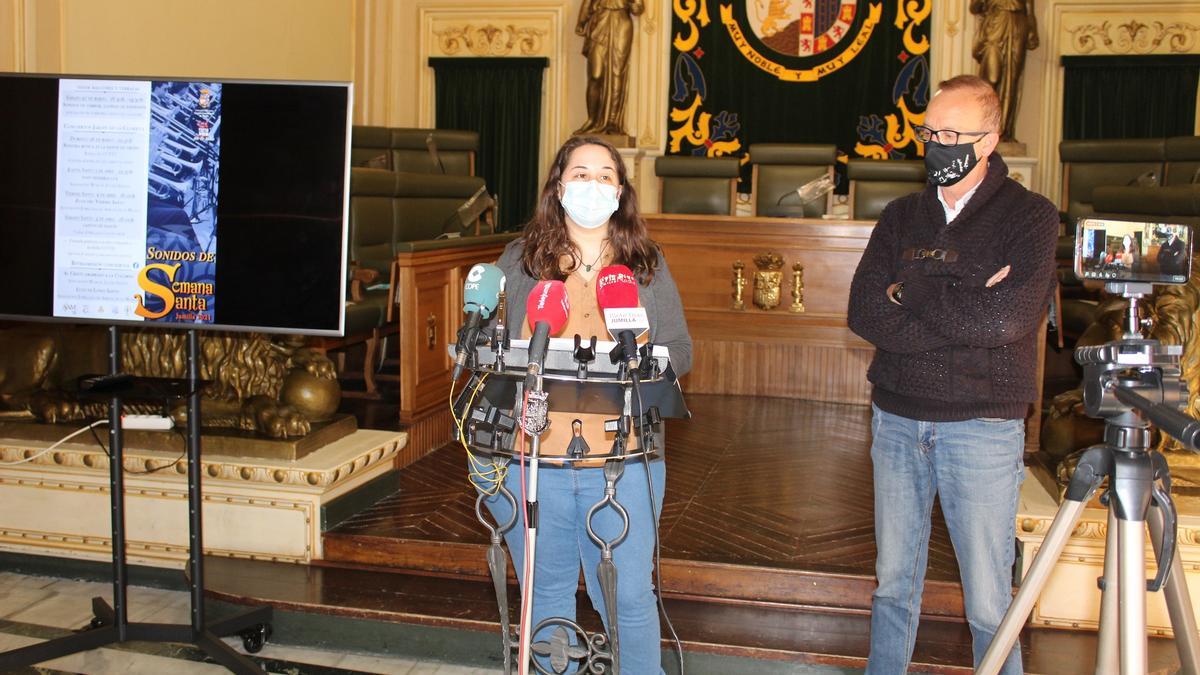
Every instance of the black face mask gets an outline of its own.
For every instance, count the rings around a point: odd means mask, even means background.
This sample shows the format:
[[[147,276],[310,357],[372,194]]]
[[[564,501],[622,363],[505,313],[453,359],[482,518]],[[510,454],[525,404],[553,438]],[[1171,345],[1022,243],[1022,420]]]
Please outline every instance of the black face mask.
[[[944,187],[951,186],[961,181],[977,164],[977,159],[973,143],[965,143],[951,146],[943,145],[932,140],[925,145],[925,155],[924,160],[930,182],[936,185]]]

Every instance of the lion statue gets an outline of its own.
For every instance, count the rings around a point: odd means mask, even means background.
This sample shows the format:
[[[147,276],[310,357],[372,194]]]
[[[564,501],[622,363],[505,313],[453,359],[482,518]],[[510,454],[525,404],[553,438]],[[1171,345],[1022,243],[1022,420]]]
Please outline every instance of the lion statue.
[[[203,427],[241,429],[274,438],[300,437],[310,432],[312,423],[330,419],[341,400],[334,364],[319,351],[305,347],[301,336],[271,337],[257,333],[201,333],[199,378],[209,382],[202,395],[201,414]],[[107,402],[80,397],[74,384],[81,375],[108,372],[107,335],[103,328],[17,326],[0,331],[0,404],[7,416],[24,414],[51,423],[92,419],[106,415]],[[142,377],[183,379],[187,374],[187,335],[183,333],[139,329],[122,331],[120,360],[123,372]],[[162,413],[161,403],[147,403],[131,398],[125,406],[130,413]],[[169,412],[177,425],[186,425],[186,399],[177,399]]]

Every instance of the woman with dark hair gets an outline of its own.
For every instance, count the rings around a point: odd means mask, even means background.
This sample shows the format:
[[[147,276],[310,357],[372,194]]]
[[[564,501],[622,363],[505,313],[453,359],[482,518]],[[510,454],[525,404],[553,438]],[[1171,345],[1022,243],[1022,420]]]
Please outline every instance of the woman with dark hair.
[[[1122,241],[1122,248],[1119,259],[1122,265],[1130,270],[1134,270],[1140,258],[1140,252],[1138,249],[1138,240],[1131,234],[1126,234]]]
[[[668,348],[673,369],[680,376],[691,368],[691,345],[678,293],[658,245],[651,241],[621,157],[612,146],[596,138],[571,137],[557,153],[532,218],[521,237],[510,244],[497,263],[505,274],[509,324],[514,338],[526,338],[533,332],[526,319],[526,297],[539,280],[562,280],[566,285],[571,312],[561,335],[608,338],[594,283],[600,270],[611,264],[627,265],[639,282],[639,300],[649,317],[648,341]],[[604,497],[604,459],[542,464],[538,479],[539,522],[534,577],[532,625],[550,617],[575,618],[575,595],[581,566],[592,605],[608,623],[596,570],[602,552],[586,532],[587,512]],[[661,510],[665,481],[662,451],[645,462],[641,458],[626,460],[623,474],[616,484],[616,499],[626,508],[630,521],[627,537],[612,549],[617,571],[617,609],[621,670],[637,675],[661,672],[660,631],[652,578],[658,514]],[[567,456],[569,446],[585,443],[585,454],[607,453],[615,437],[603,428],[607,415],[558,410],[550,397],[550,426],[541,436],[542,457]],[[522,515],[505,537],[519,577],[523,577],[525,529]],[[592,522],[599,536],[611,542],[621,533],[621,520],[612,508],[603,508]],[[494,495],[486,503],[499,523],[512,516],[508,502]],[[504,480],[509,490],[521,500],[521,470],[514,460]],[[532,641],[547,640],[551,632],[543,629]],[[633,434],[628,447],[639,447]]]

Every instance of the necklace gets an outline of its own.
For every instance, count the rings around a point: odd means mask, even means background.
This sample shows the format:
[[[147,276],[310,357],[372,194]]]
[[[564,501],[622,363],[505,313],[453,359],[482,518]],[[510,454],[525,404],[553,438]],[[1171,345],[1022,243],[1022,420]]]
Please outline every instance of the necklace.
[[[607,239],[606,239],[599,253],[596,257],[591,264],[581,263],[581,265],[585,271],[590,273],[603,255],[607,248],[609,243]]]

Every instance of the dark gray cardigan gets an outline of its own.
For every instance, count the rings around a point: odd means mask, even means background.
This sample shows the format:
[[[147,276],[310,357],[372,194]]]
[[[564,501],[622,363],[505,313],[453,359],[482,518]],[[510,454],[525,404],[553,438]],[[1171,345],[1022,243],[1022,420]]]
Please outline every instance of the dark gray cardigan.
[[[672,368],[678,377],[690,371],[692,358],[692,345],[677,288],[664,259],[660,253],[653,280],[647,285],[639,285],[639,299],[647,313],[650,326],[648,339],[654,344],[668,348]],[[524,247],[524,238],[519,238],[508,245],[496,264],[506,276],[507,324],[515,337],[525,321],[527,297],[538,280],[527,274],[522,267],[521,257]],[[607,336],[597,336],[603,339]]]
[[[1007,166],[997,154],[991,156],[985,177],[960,214],[948,225],[934,185],[887,204],[875,228],[852,281],[848,311],[848,327],[877,348],[867,376],[874,385],[873,402],[885,411],[911,419],[929,421],[957,421],[983,417],[1022,419],[1042,386],[1037,377],[1038,330],[1055,286],[1055,249],[1058,233],[1058,212],[1053,204],[1007,177]],[[957,253],[954,261],[915,256],[914,252],[922,249],[943,249]],[[889,301],[885,290],[896,280],[904,283],[901,306]],[[1012,268],[1005,279],[991,288],[986,280],[1006,265]]]

